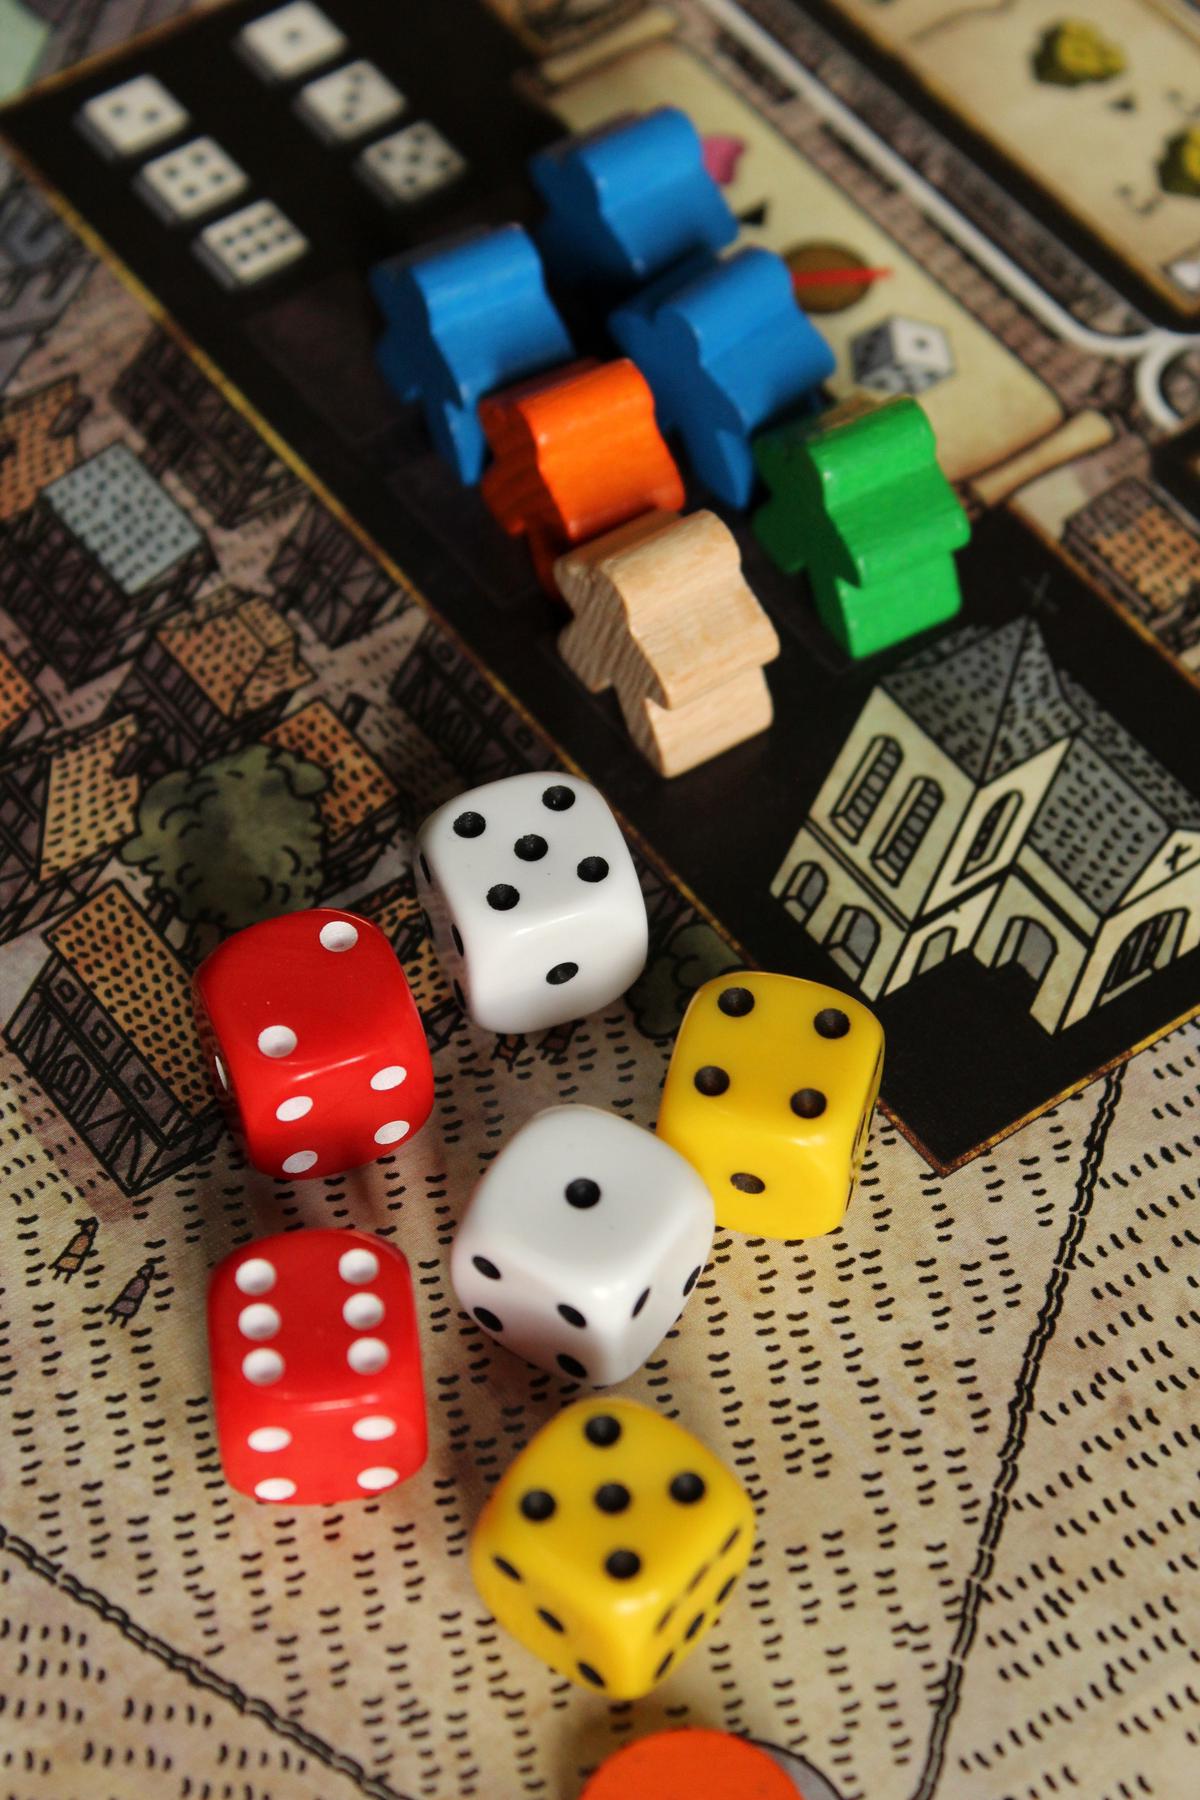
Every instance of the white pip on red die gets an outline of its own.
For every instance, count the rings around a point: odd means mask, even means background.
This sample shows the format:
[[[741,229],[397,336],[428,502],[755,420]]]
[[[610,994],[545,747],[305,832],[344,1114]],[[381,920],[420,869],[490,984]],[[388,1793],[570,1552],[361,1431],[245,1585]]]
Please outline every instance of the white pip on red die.
[[[366,1232],[322,1229],[286,1233],[257,1241],[227,1256],[212,1273],[208,1297],[208,1328],[214,1404],[222,1463],[230,1486],[257,1499],[276,1503],[321,1504],[377,1495],[411,1476],[423,1464],[428,1439],[418,1337],[409,1266],[401,1252]]]
[[[375,925],[351,913],[323,907],[284,915],[235,933],[208,956],[194,976],[193,991],[198,1029],[219,1096],[242,1132],[252,1164],[276,1177],[324,1177],[370,1162],[419,1130],[433,1107],[433,1075],[426,1037],[403,971],[388,940]]]
[[[611,1003],[631,985],[645,966],[648,936],[646,909],[630,853],[612,812],[597,789],[579,778],[559,773],[525,773],[480,786],[443,805],[427,819],[417,835],[417,888],[430,919],[439,958],[462,1007],[480,1027],[500,1033],[531,1032],[581,1017]]]
[[[714,1229],[714,1206],[710,1191],[688,1161],[657,1137],[616,1114],[582,1104],[552,1107],[535,1116],[511,1138],[480,1180],[458,1228],[452,1251],[451,1276],[460,1303],[498,1341],[537,1366],[598,1386],[622,1381],[642,1365],[679,1316],[709,1255]]]

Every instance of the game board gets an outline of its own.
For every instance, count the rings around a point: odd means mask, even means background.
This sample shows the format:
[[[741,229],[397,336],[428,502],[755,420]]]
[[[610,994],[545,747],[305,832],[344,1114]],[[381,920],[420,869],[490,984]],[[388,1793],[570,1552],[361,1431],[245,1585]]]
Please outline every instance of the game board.
[[[948,129],[945,111],[787,0],[508,6],[515,33],[471,0],[393,10],[334,0],[324,10],[402,94],[399,111],[343,145],[320,138],[233,45],[265,7],[237,0],[50,83],[3,117],[21,167],[0,194],[0,823],[0,1009],[5,1021],[9,1473],[1,1478],[0,1766],[23,1800],[243,1779],[253,1793],[577,1799],[582,1772],[628,1736],[671,1722],[714,1723],[770,1743],[808,1800],[1176,1792],[1189,1767],[1186,1505],[1190,1203],[1200,994],[1200,471],[1198,345],[1143,309],[1149,270],[1096,249],[1097,220],[1065,240],[1006,160]],[[851,666],[735,518],[749,576],[782,637],[769,734],[670,784],[631,751],[611,700],[587,696],[556,655],[557,613],[471,491],[461,489],[375,375],[365,269],[387,250],[474,222],[536,216],[523,158],[559,133],[671,97],[716,144],[741,233],[804,268],[886,267],[874,284],[811,293],[838,360],[831,392],[914,379],[890,350],[898,318],[926,337],[921,397],[973,519],[961,619],[915,643]],[[500,1134],[554,1098],[613,1105],[650,1124],[674,1028],[696,983],[745,959],[857,988],[889,1032],[884,1103],[844,1229],[807,1246],[720,1236],[694,1306],[630,1390],[683,1417],[742,1469],[761,1516],[748,1590],[701,1654],[647,1703],[610,1709],[563,1687],[498,1634],[469,1587],[462,1548],[482,1495],[517,1444],[572,1391],[495,1350],[454,1307],[445,1254],[466,1190]],[[333,898],[379,920],[406,963],[436,1055],[437,1124],[368,1172],[288,1189],[251,1174],[223,1131],[187,1024],[186,975],[237,912],[218,878],[193,899],[156,877],[165,824],[146,797],[181,770],[197,806],[207,766],[232,756],[249,779],[291,757],[324,776],[316,801],[295,790],[264,818],[263,845],[320,842],[296,903]],[[230,1500],[212,1443],[200,1315],[206,1271],[236,1241],[317,1221],[395,1233],[421,1290],[435,1450],[426,1473],[385,1502],[294,1520]],[[489,1039],[464,1024],[425,941],[407,861],[412,826],[464,785],[564,758],[600,782],[634,835],[652,919],[652,962],[626,1005],[535,1039]],[[274,273],[239,290],[191,248],[206,221],[176,220],[75,125],[84,105],[142,73],[157,76],[303,236]],[[386,206],[387,167],[355,168],[371,145],[417,124],[424,196]],[[47,3],[48,62],[121,35],[117,12]],[[854,825],[881,780],[924,825],[908,862]],[[132,545],[107,524],[134,506],[146,529]],[[996,58],[1027,31],[995,14]]]

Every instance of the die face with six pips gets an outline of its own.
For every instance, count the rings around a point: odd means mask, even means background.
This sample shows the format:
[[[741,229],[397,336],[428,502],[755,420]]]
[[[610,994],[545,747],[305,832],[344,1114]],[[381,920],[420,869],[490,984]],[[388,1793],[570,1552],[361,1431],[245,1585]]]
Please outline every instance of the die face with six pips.
[[[461,1007],[483,1028],[502,1033],[531,1032],[584,1016],[612,1002],[630,986],[645,965],[648,933],[645,905],[628,847],[605,800],[591,784],[569,775],[526,773],[497,781],[455,797],[428,818],[418,833],[415,863],[418,892],[430,920],[439,959]]]
[[[401,966],[384,934],[366,919],[335,909],[319,908],[284,915],[233,934],[203,962],[192,983],[197,1026],[216,1090],[255,1167],[279,1178],[318,1178],[356,1167],[388,1153],[413,1135],[428,1118],[433,1102],[432,1066],[423,1027]]]
[[[607,1397],[573,1404],[546,1425],[504,1474],[478,1521],[471,1544],[471,1572],[486,1606],[521,1643],[574,1683],[615,1700],[647,1694],[691,1653],[729,1598],[754,1546],[754,1514],[749,1498],[733,1474],[683,1426],[634,1402]]]
[[[452,1280],[461,1305],[506,1348],[549,1371],[600,1386],[624,1380],[643,1364],[678,1317],[710,1252],[714,1225],[712,1200],[702,1179],[684,1158],[649,1132],[614,1113],[571,1104],[547,1109],[530,1120],[506,1144],[479,1182],[458,1229],[452,1255]]]
[[[262,1239],[226,1257],[211,1276],[208,1303],[208,1329],[214,1405],[222,1461],[230,1486],[261,1501],[299,1505],[372,1498],[411,1476],[423,1464],[426,1448],[426,1418],[417,1327],[408,1264],[400,1251],[366,1232],[310,1229]]]
[[[827,1233],[842,1221],[864,1151],[882,1071],[883,1033],[878,1021],[862,1003],[831,987],[782,975],[749,971],[715,978],[696,991],[680,1028],[663,1093],[657,1128],[659,1137],[685,1155],[709,1185],[720,1225],[766,1237],[799,1238]]]

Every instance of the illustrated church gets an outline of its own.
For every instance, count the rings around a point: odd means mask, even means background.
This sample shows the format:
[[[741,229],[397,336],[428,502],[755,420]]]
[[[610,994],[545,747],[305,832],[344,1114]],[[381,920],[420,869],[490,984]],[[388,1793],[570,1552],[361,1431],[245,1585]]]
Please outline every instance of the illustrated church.
[[[1200,944],[1200,803],[1051,659],[1037,623],[1022,618],[993,630],[967,629],[907,661],[873,690],[772,885],[772,892],[869,1000],[894,990],[968,949],[988,968],[1016,965],[1029,981],[1031,1016],[1050,1034],[1070,1026]]]

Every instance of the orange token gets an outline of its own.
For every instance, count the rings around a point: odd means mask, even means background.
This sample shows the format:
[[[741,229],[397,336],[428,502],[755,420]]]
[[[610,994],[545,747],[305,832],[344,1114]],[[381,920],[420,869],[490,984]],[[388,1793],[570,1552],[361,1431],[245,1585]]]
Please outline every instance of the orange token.
[[[791,1780],[768,1755],[744,1740],[714,1731],[689,1729],[655,1735],[623,1749],[597,1772],[585,1789],[581,1800],[804,1800]]]

